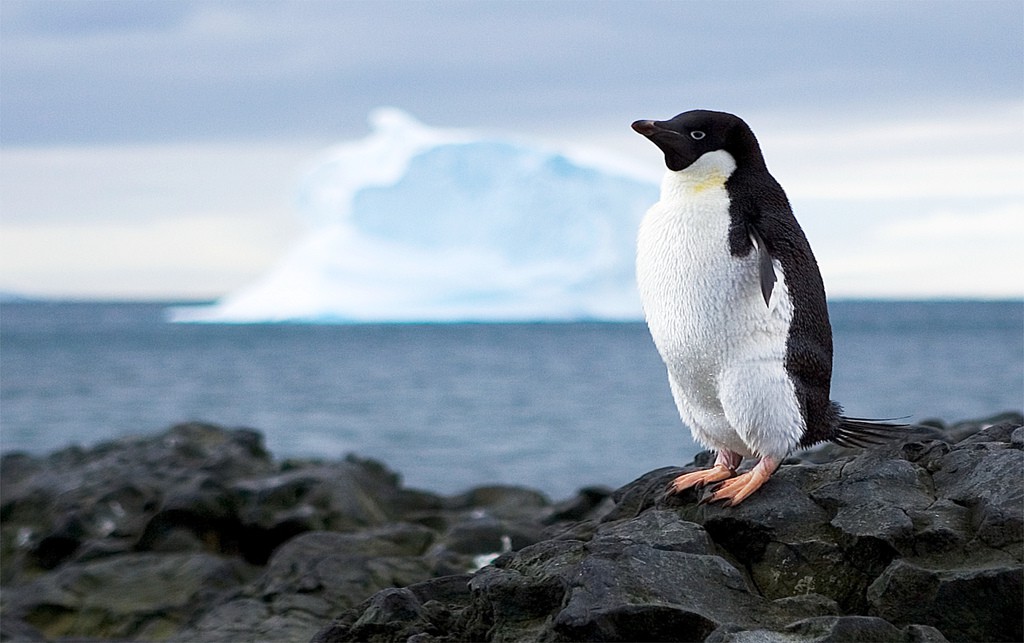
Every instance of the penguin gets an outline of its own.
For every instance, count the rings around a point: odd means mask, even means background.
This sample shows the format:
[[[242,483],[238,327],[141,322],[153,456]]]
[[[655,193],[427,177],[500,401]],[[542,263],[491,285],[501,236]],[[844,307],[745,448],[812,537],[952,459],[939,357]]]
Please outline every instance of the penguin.
[[[754,132],[740,117],[722,111],[692,110],[665,121],[637,120],[631,127],[661,149],[667,169],[661,183],[659,200],[646,212],[637,234],[636,279],[649,332],[667,369],[670,389],[680,416],[697,442],[718,453],[712,468],[677,476],[669,485],[669,494],[713,484],[703,501],[737,505],[763,486],[792,450],[828,440],[846,446],[865,446],[881,441],[893,424],[843,416],[841,407],[830,399],[833,345],[824,285],[815,257],[780,184],[770,175]],[[744,456],[758,459],[755,467],[740,475],[736,472]]]

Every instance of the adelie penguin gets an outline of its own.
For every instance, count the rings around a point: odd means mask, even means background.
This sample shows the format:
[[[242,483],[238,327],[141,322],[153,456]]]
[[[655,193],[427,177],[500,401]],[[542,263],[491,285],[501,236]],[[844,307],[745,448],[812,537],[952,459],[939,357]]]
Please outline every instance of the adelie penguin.
[[[847,417],[830,397],[833,346],[824,286],[814,255],[780,184],[770,175],[753,131],[737,115],[695,109],[665,121],[639,120],[631,128],[651,140],[664,154],[666,168],[659,201],[648,210],[639,229],[636,268],[643,309],[654,342],[667,368],[671,392],[683,422],[690,427],[695,440],[718,453],[713,467],[677,477],[669,486],[670,493],[718,482],[707,500],[737,505],[763,485],[792,450],[824,441],[859,447],[876,441],[897,426]],[[759,459],[750,471],[736,475],[743,456]]]

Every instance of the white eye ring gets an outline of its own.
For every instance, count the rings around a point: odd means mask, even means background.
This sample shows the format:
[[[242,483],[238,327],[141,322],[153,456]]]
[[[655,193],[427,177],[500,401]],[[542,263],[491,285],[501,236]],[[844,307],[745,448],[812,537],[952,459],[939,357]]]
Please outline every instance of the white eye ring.
[[[690,132],[690,137],[695,140],[701,140],[706,136],[705,132],[699,130],[695,130]]]

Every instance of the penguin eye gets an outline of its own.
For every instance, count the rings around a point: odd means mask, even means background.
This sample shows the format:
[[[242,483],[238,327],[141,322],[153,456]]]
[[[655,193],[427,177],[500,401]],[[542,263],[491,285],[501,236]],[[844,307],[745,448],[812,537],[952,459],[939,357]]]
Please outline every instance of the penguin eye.
[[[701,140],[706,136],[705,132],[699,130],[695,130],[690,132],[690,137],[695,140]]]

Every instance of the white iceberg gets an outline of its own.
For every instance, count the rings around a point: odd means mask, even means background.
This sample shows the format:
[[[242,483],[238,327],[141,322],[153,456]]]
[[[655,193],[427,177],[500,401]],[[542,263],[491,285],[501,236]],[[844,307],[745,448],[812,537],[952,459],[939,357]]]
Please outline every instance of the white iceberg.
[[[639,319],[640,309],[633,274],[635,231],[645,210],[658,198],[656,183],[596,153],[553,149],[465,131],[429,128],[396,109],[380,109],[371,114],[372,132],[367,138],[331,149],[305,176],[298,188],[298,207],[312,229],[266,276],[208,306],[178,307],[169,312],[173,321],[246,323],[295,321],[303,322],[524,321],[530,320]]]

